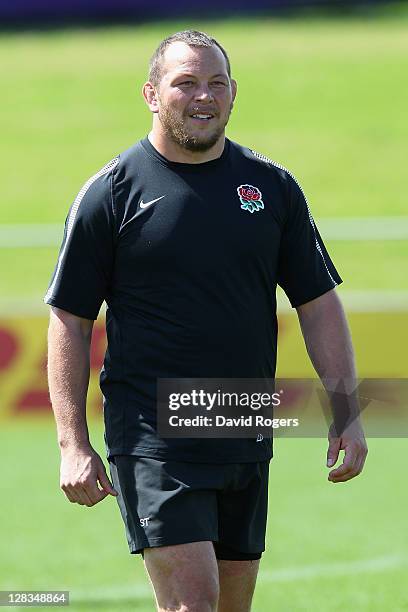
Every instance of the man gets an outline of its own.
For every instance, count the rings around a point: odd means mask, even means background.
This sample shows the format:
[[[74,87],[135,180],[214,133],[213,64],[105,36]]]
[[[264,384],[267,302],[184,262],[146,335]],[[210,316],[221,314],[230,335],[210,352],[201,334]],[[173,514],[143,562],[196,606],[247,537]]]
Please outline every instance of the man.
[[[83,186],[70,210],[58,262],[45,301],[52,306],[49,333],[49,384],[61,451],[61,487],[71,502],[91,506],[110,495],[117,496],[131,553],[142,553],[155,593],[158,610],[240,612],[249,611],[265,537],[268,471],[272,450],[270,440],[243,439],[213,440],[159,438],[156,431],[156,382],[158,378],[273,378],[275,374],[277,330],[275,288],[279,282],[297,311],[310,358],[321,378],[355,378],[351,341],[343,311],[334,289],[340,280],[316,229],[301,188],[287,170],[264,157],[225,138],[225,130],[237,91],[226,52],[215,40],[200,32],[184,31],[163,40],[153,56],[143,94],[154,120],[150,135],[107,164]],[[113,486],[89,440],[85,412],[92,326],[104,299],[107,304],[108,347],[100,380],[104,398],[105,436]],[[347,481],[361,472],[367,452],[364,437],[358,426],[336,438],[329,436],[328,467],[336,463],[340,449],[346,450],[343,464],[329,473],[331,482]]]

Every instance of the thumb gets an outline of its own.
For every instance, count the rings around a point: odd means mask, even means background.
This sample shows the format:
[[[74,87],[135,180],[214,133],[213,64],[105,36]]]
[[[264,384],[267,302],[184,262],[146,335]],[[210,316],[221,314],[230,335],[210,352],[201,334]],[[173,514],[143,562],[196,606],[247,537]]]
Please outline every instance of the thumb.
[[[118,496],[118,493],[113,487],[106,473],[104,466],[102,465],[98,470],[98,480],[101,486],[105,492],[114,496]]]
[[[340,438],[331,438],[329,441],[329,445],[327,453],[327,467],[331,467],[337,462],[340,448]]]

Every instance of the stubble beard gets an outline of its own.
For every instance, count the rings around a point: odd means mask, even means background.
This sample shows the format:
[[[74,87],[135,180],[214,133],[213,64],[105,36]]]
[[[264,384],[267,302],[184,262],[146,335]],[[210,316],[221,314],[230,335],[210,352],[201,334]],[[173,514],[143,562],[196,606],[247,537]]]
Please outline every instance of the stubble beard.
[[[171,140],[179,146],[187,150],[194,152],[204,152],[212,148],[217,142],[222,135],[228,122],[233,106],[232,102],[226,120],[208,135],[199,136],[193,135],[187,131],[185,118],[166,105],[162,103],[159,115],[159,119],[166,134]]]

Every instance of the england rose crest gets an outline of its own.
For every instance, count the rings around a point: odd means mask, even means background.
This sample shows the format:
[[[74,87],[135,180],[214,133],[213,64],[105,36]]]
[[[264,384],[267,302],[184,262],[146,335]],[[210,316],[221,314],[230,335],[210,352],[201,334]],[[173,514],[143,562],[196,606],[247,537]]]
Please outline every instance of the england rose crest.
[[[264,209],[264,204],[262,200],[262,193],[258,188],[248,184],[243,184],[245,185],[240,185],[237,189],[238,195],[241,202],[241,209],[249,211],[251,213]]]

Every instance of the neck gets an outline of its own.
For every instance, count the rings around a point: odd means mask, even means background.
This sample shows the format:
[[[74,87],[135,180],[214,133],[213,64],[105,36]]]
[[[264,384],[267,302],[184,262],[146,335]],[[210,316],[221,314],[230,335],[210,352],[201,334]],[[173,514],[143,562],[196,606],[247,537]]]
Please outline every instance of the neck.
[[[219,158],[223,152],[225,144],[225,134],[223,133],[215,144],[209,149],[205,151],[191,151],[182,147],[168,138],[166,135],[153,128],[153,129],[148,136],[150,142],[158,152],[162,155],[169,161],[181,163],[199,164]]]

